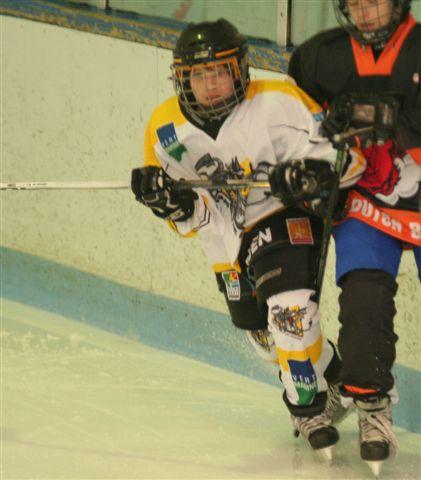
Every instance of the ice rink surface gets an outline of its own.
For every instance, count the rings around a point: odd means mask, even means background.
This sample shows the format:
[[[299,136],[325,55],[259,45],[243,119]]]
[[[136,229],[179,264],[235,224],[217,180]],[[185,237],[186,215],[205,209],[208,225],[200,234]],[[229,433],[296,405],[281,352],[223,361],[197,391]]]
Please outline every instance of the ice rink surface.
[[[354,413],[340,426],[341,440],[336,448],[333,465],[323,465],[302,439],[293,438],[291,424],[281,399],[281,390],[259,382],[180,356],[147,347],[138,342],[105,332],[63,317],[7,300],[2,300],[2,384],[2,444],[1,479],[252,479],[371,479],[371,472],[358,456],[356,418]],[[421,437],[397,428],[400,450],[397,460],[384,466],[381,479],[421,479]]]

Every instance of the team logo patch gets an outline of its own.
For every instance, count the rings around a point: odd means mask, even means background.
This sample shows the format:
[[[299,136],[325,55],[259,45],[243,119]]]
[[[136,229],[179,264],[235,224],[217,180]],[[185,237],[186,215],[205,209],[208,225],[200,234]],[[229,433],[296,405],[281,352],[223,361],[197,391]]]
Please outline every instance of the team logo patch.
[[[291,307],[283,308],[276,306],[272,307],[271,312],[273,317],[272,321],[277,327],[281,332],[288,334],[292,336],[302,338],[304,330],[303,327],[303,320],[305,315],[307,311],[307,307],[301,308],[297,305]]]
[[[298,405],[310,405],[317,393],[317,378],[313,367],[309,359],[304,361],[288,360],[288,364],[290,369],[292,379],[298,395]]]
[[[181,161],[183,152],[187,151],[186,150],[185,146],[179,142],[176,133],[174,123],[170,123],[161,127],[157,131],[158,138],[161,145],[169,155],[179,162]]]
[[[224,281],[226,288],[227,296],[229,300],[240,300],[241,290],[240,286],[240,282],[238,272],[234,270],[222,272],[222,277]]]
[[[289,238],[291,244],[309,244],[313,245],[314,241],[310,222],[308,218],[291,218],[286,220]]]

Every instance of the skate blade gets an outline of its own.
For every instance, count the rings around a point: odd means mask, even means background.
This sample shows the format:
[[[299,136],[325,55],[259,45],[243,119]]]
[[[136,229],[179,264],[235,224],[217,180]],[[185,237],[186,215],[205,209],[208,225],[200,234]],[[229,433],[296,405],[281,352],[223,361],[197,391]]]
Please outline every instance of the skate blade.
[[[333,454],[333,446],[331,446],[324,448],[315,450],[315,451],[321,460],[325,462],[332,462]]]
[[[370,468],[376,479],[379,479],[380,474],[383,461],[367,461],[366,462]]]

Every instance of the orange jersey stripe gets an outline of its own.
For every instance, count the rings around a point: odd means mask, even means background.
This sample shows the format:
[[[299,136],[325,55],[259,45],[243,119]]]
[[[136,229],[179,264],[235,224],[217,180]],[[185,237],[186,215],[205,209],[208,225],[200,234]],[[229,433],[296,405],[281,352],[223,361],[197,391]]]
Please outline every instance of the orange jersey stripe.
[[[351,191],[348,196],[347,203],[347,213],[346,218],[355,218],[398,239],[413,245],[421,246],[421,213],[413,211],[402,210],[380,207],[376,205],[367,198],[355,191]]]
[[[417,24],[413,16],[409,15],[407,20],[400,25],[389,41],[385,48],[376,62],[372,51],[371,46],[363,46],[352,37],[351,38],[351,43],[358,74],[361,76],[384,75],[390,75],[403,43],[412,29]]]

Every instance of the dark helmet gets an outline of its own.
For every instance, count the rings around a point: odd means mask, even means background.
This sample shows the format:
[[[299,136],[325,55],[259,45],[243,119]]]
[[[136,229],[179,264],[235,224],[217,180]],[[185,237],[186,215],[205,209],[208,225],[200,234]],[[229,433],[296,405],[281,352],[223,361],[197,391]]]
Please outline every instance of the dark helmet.
[[[247,41],[229,21],[222,19],[212,22],[190,23],[180,35],[173,53],[173,79],[175,90],[181,104],[187,112],[204,120],[221,119],[228,115],[238,103],[244,99],[249,81],[249,77],[247,57]],[[202,105],[196,99],[192,91],[190,79],[193,70],[198,71],[205,69],[211,71],[214,67],[216,72],[221,66],[228,71],[232,82],[232,95],[226,99],[219,98],[209,105]]]
[[[379,4],[383,2],[389,2],[393,6],[391,18],[388,24],[375,30],[362,31],[358,29],[350,14],[348,4],[348,0],[333,0],[336,18],[341,25],[360,43],[364,45],[371,45],[376,48],[383,48],[400,24],[405,18],[409,12],[411,7],[411,0],[377,0]],[[359,8],[363,8],[365,7],[361,4]]]

